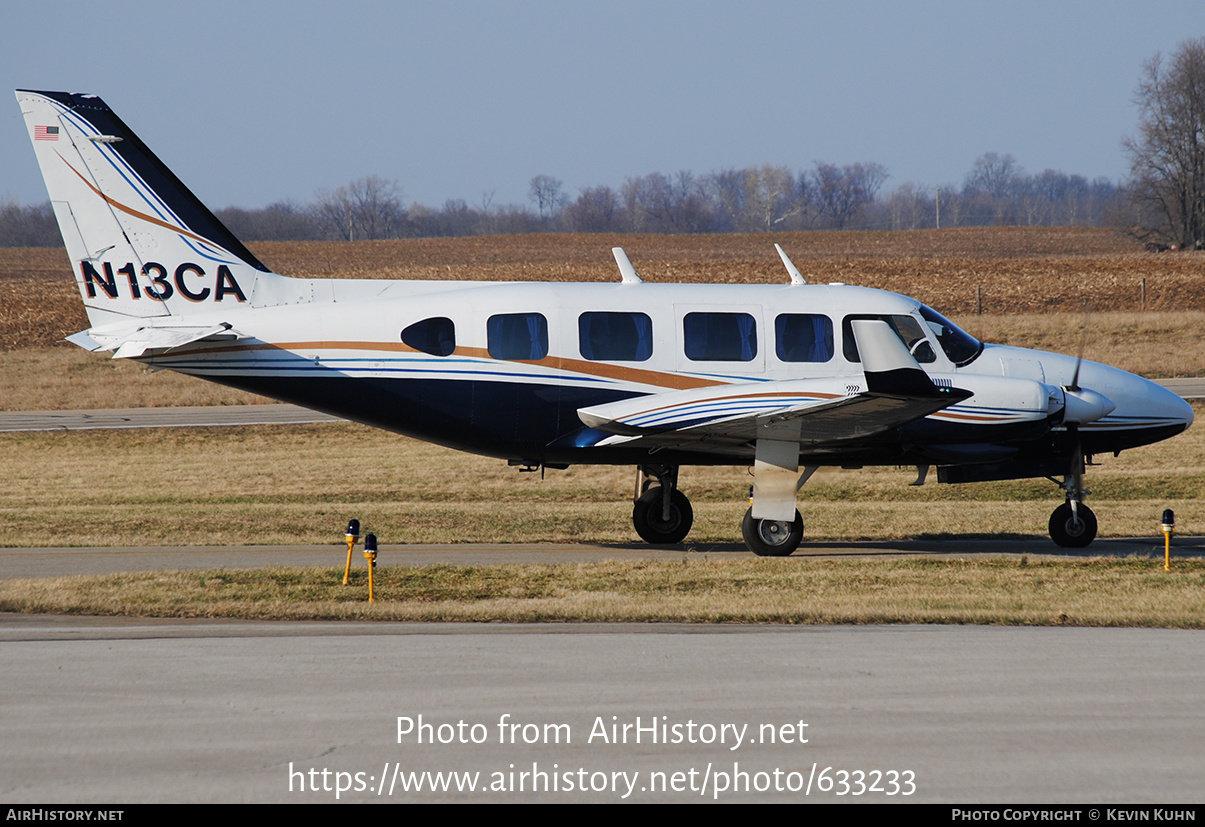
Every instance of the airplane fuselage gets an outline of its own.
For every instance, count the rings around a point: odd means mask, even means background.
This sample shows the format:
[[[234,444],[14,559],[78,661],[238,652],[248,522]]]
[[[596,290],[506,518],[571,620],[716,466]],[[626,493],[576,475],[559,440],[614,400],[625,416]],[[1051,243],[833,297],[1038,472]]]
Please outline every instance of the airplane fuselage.
[[[407,282],[333,279],[304,281],[309,303],[276,307],[225,306],[179,319],[181,325],[225,321],[246,338],[228,345],[198,344],[144,359],[148,364],[187,373],[462,450],[534,464],[648,462],[649,447],[612,444],[578,417],[579,409],[674,390],[795,381],[817,399],[864,391],[861,364],[846,321],[852,317],[911,318],[911,349],[936,383],[978,388],[976,397],[858,444],[800,447],[804,464],[948,464],[1068,455],[1064,429],[1049,427],[1048,395],[1072,379],[1075,357],[994,345],[949,353],[913,298],[847,285],[739,285],[563,283]],[[1107,366],[1084,361],[1080,382],[1109,398],[1117,408],[1080,428],[1086,453],[1113,452],[1156,441],[1181,431],[1193,417],[1189,405],[1153,382]],[[721,453],[709,445],[662,447],[657,461],[684,464],[732,464],[750,461],[753,444],[733,445]]]

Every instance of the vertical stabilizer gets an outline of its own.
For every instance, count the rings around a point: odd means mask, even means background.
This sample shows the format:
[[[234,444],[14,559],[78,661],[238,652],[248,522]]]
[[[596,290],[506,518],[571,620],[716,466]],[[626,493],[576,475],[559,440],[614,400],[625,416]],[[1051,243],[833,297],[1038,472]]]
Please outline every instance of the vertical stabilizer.
[[[303,297],[285,298],[283,294],[302,292],[285,286],[289,280],[272,273],[201,203],[100,98],[92,95],[20,90],[16,93],[92,327],[101,327],[139,317],[176,316],[227,307],[283,303]]]

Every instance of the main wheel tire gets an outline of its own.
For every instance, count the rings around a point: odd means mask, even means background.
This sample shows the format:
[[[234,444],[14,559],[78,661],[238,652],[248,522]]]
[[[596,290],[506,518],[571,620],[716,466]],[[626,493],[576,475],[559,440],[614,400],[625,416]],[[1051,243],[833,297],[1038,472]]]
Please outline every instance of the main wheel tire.
[[[746,513],[742,522],[742,534],[746,544],[753,553],[759,556],[789,556],[797,549],[802,539],[804,527],[802,516],[797,509],[793,522],[756,519],[752,517],[752,507]]]
[[[676,544],[682,542],[687,535],[693,523],[693,510],[688,498],[677,489],[670,490],[669,519],[663,519],[663,489],[659,485],[648,488],[634,504],[632,520],[635,530],[642,539],[651,544]]]
[[[1097,520],[1091,509],[1082,503],[1078,505],[1078,520],[1069,503],[1065,503],[1054,510],[1049,520],[1049,533],[1052,539],[1058,546],[1066,548],[1082,548],[1087,546],[1094,540],[1097,533]]]

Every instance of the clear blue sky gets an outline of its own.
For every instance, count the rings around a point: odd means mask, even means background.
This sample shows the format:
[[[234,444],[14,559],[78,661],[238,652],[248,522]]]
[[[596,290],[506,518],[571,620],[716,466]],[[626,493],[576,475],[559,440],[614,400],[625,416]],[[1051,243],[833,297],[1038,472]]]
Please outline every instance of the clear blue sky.
[[[399,181],[406,201],[438,206],[450,197],[476,204],[491,190],[496,203],[526,203],[529,179],[540,172],[560,178],[572,197],[585,185],[620,185],[626,176],[690,169],[696,173],[768,163],[803,170],[819,160],[840,164],[876,160],[891,172],[886,191],[906,181],[927,185],[960,184],[976,157],[987,151],[1012,154],[1029,173],[1047,169],[1120,180],[1128,168],[1119,142],[1137,127],[1132,96],[1144,61],[1205,32],[1205,2],[1197,0],[818,2],[571,2],[226,2],[9,0],[0,7],[0,74],[7,87],[93,92],[103,97],[208,205],[259,207],[278,200],[311,201],[314,193],[372,173]],[[0,119],[0,196],[36,204],[46,197],[11,91],[7,117]]]

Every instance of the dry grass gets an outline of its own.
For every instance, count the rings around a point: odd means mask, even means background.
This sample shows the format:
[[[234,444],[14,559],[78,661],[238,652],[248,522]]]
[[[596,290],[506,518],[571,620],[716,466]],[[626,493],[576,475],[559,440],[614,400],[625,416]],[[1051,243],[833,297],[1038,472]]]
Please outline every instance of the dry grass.
[[[387,543],[466,542],[636,542],[630,520],[632,472],[628,467],[578,466],[546,475],[522,474],[500,461],[463,454],[358,425],[326,424],[299,426],[0,434],[6,472],[0,479],[0,547],[49,546],[303,544],[338,542],[347,520],[355,516]],[[1044,536],[1050,512],[1060,499],[1058,489],[1045,480],[910,487],[916,471],[889,467],[851,471],[823,469],[802,489],[799,504],[807,525],[805,539],[905,538],[935,533],[958,535],[1013,534]],[[1181,534],[1205,534],[1205,430],[1197,428],[1166,442],[1106,458],[1087,477],[1102,536],[1155,535],[1162,508],[1175,508]],[[680,484],[695,506],[696,522],[689,541],[737,543],[750,480],[744,467],[692,467],[682,469]]]
[[[339,568],[300,568],[155,572],[0,582],[0,611],[46,612],[174,617],[231,617],[271,619],[343,619],[502,622],[595,621],[724,623],[948,623],[1201,628],[1205,623],[1205,561],[1182,561],[1168,574],[1153,560],[1103,560],[1030,563],[1000,560],[896,561],[713,560],[704,555],[684,555],[681,562],[623,561],[553,565],[378,567],[375,578],[377,603],[366,603],[367,571],[357,570],[352,585],[342,586]]]
[[[985,341],[1058,353],[1077,354],[1082,348],[1086,358],[1152,378],[1205,376],[1205,311],[1170,311],[1165,312],[1092,312],[1087,315],[1079,314],[963,315],[953,319],[969,332]]]
[[[10,411],[251,404],[273,401],[259,396],[169,371],[152,372],[132,360],[114,360],[108,353],[91,353],[72,346],[65,348],[52,347],[26,348],[5,353],[0,364],[0,410]]]

